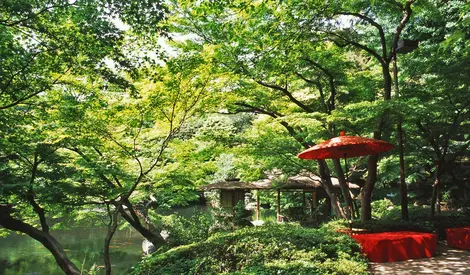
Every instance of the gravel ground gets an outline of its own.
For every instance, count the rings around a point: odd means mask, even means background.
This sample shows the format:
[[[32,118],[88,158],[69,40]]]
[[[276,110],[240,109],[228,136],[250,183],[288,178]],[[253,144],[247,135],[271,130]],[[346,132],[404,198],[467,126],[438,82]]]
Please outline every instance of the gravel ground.
[[[370,263],[370,269],[372,274],[398,274],[403,275],[408,274],[412,275],[417,274],[451,274],[455,275],[462,274],[470,274],[470,251],[456,249],[449,247],[444,243],[439,243],[437,247],[437,255],[432,258],[413,259],[405,261],[385,263]]]

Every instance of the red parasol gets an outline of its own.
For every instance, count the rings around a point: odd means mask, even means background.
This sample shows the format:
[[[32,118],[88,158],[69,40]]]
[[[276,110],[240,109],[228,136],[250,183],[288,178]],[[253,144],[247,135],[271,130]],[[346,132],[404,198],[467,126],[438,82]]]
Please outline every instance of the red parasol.
[[[344,132],[340,132],[340,136],[327,140],[308,149],[298,154],[298,157],[304,159],[335,159],[344,158],[345,160],[346,181],[348,181],[347,164],[346,158],[349,158],[361,156],[379,154],[377,153],[388,151],[394,148],[393,144],[380,140],[355,136],[346,136]],[[350,225],[352,228],[352,222],[350,219]]]
[[[380,140],[355,136],[348,136],[344,135],[344,132],[341,132],[339,137],[336,137],[323,142],[308,149],[298,154],[298,157],[304,159],[324,159],[347,158],[369,155],[373,155],[382,152],[388,151],[394,148],[393,144]]]
[[[346,136],[342,130],[340,136],[325,141],[310,148],[298,154],[298,157],[304,159],[332,159],[345,158],[346,171],[347,167],[346,158],[378,154],[378,153],[388,151],[394,148],[393,144],[380,140],[355,136]],[[347,172],[346,173],[346,178],[348,178]]]

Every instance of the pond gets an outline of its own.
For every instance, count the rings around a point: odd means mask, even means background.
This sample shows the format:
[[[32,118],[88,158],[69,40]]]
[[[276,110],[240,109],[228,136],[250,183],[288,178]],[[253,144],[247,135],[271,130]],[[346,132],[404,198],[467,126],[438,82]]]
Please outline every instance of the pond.
[[[0,274],[11,275],[47,275],[64,274],[62,270],[58,267],[52,255],[42,244],[27,236],[14,233],[5,238],[0,238]],[[51,231],[51,234],[61,243],[67,254],[67,255],[85,275],[93,265],[99,270],[98,274],[104,274],[103,246],[105,237],[107,233],[106,227],[97,227],[95,228],[73,228],[68,230],[56,231]],[[130,228],[115,232],[110,248],[110,253],[112,265],[112,274],[127,274],[130,268],[138,263],[141,259],[143,255],[141,246],[143,238],[138,232]],[[177,208],[165,211],[159,211],[160,214],[166,215],[175,214],[189,218],[197,212],[207,211],[206,206],[195,205],[189,207]]]
[[[42,244],[27,236],[15,234],[11,234],[5,238],[0,238],[0,274],[11,275],[26,274],[30,275],[55,274],[64,274],[62,270],[58,267],[52,255]],[[86,274],[94,264],[97,269],[104,270],[103,249],[104,239],[107,232],[106,228],[75,228],[64,231],[53,231],[52,234],[63,246],[67,254],[77,266]],[[142,258],[141,245],[143,237],[134,230],[126,229],[121,231],[116,232],[110,247],[110,252],[113,270],[112,274],[126,274],[128,269],[137,263]]]

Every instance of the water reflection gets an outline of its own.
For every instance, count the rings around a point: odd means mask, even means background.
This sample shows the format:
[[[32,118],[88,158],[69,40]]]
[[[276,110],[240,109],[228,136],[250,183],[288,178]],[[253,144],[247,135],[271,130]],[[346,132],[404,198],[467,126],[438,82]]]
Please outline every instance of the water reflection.
[[[35,274],[40,275],[45,274],[64,274],[57,265],[51,253],[40,243],[27,236],[12,234],[6,238],[0,238],[0,274],[10,275],[25,274],[31,275]],[[94,264],[100,269],[104,269],[103,253],[102,255],[104,240],[106,233],[106,228],[75,228],[67,231],[56,231],[52,233],[63,246],[67,254],[76,265],[78,267],[84,271],[89,271]],[[116,232],[112,242],[110,253],[113,266],[113,274],[126,274],[126,271],[138,262],[142,258],[141,247],[141,243],[143,239],[137,232],[131,229]]]
[[[12,234],[5,238],[0,238],[0,274],[11,275],[25,274],[30,275],[47,275],[64,274],[57,265],[52,255],[42,244],[27,236]],[[66,231],[52,231],[52,235],[57,238],[62,245],[68,256],[75,264],[79,268],[86,274],[94,264],[101,270],[100,274],[104,274],[103,246],[105,237],[107,233],[107,228],[74,228]],[[133,229],[126,229],[121,231],[117,231],[110,246],[110,254],[113,267],[113,274],[127,274],[129,269],[140,261],[142,257],[142,250],[141,246],[143,238],[138,232]],[[174,214],[182,216],[186,218],[191,218],[195,213],[208,211],[207,207],[198,205],[188,207],[176,208],[164,211],[158,211],[162,215],[167,215]]]

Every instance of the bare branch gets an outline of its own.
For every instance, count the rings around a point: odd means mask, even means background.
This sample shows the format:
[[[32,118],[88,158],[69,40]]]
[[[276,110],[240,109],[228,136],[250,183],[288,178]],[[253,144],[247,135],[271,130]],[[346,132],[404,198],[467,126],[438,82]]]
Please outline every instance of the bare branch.
[[[380,37],[380,41],[382,49],[382,54],[383,58],[386,58],[387,54],[387,49],[384,31],[381,25],[379,24],[371,18],[365,15],[359,13],[345,12],[339,12],[336,14],[343,15],[348,15],[357,17],[367,22],[377,28]]]
[[[22,19],[14,21],[10,21],[7,19],[0,20],[0,25],[3,25],[7,27],[11,27],[22,24],[23,23],[29,20],[38,16],[43,13],[50,11],[51,9],[58,8],[64,8],[69,6],[73,6],[75,5],[75,1],[74,3],[68,3],[64,5],[51,5],[46,7],[35,13],[32,13],[30,14],[26,17]]]
[[[408,22],[411,16],[412,12],[411,5],[417,0],[408,0],[405,5],[403,9],[403,15],[402,19],[396,29],[392,40],[390,53],[389,54],[388,58],[390,61],[396,49],[401,33],[405,27],[405,26]]]
[[[470,146],[470,140],[468,141],[461,146],[461,147],[457,149],[453,156],[453,158],[448,162],[452,162],[456,160],[457,158],[458,157],[464,153]]]
[[[288,131],[289,135],[295,139],[298,142],[304,146],[304,148],[308,148],[313,144],[311,144],[307,142],[302,138],[298,135],[298,131],[303,131],[300,129],[296,129],[290,125],[285,121],[280,121],[279,123]],[[279,118],[283,116],[279,114],[262,108],[250,105],[246,103],[241,103],[241,102],[236,104],[236,105],[241,106],[247,108],[247,110],[255,111],[260,113],[265,114],[274,118]]]
[[[417,126],[421,131],[424,135],[433,148],[439,160],[440,158],[441,160],[441,153],[438,145],[436,141],[432,136],[421,122],[416,122]]]
[[[38,153],[34,153],[34,159],[32,168],[31,172],[31,176],[29,184],[29,190],[27,191],[26,198],[37,214],[39,218],[42,230],[45,234],[49,232],[49,227],[46,220],[45,213],[44,209],[35,201],[34,196],[33,185],[36,178],[37,170],[39,163]]]
[[[141,132],[143,127],[144,115],[141,111],[140,115],[140,119],[139,128],[137,134],[134,136],[133,141],[133,149],[135,153],[137,150],[136,141]]]
[[[343,47],[348,45],[349,44],[350,44],[367,52],[376,58],[382,65],[386,65],[389,63],[390,59],[385,59],[387,58],[380,55],[374,50],[370,48],[355,41],[349,39],[334,32],[325,32],[325,33],[333,36],[344,41],[346,43]]]
[[[55,79],[48,85],[47,85],[41,89],[32,93],[17,100],[9,104],[2,106],[0,106],[0,110],[7,109],[11,107],[15,106],[43,92],[44,92],[49,89],[59,81],[71,68],[70,66],[66,71]]]
[[[76,153],[82,157],[86,162],[90,164],[94,164],[94,162],[85,154],[82,151],[75,147],[70,148],[68,147],[64,148],[67,149],[71,151]],[[96,174],[106,183],[112,188],[115,188],[116,186],[111,180],[106,177],[103,173],[99,172],[95,169],[94,170]]]
[[[33,164],[27,157],[22,155],[21,153],[17,152],[16,154],[21,158],[27,162],[32,168]]]
[[[269,111],[265,109],[259,107],[253,106],[249,104],[242,102],[237,102],[239,103],[235,103],[235,105],[243,107],[247,108],[246,109],[241,111],[247,112],[245,111],[254,112],[255,112],[263,114],[270,116],[274,118],[282,117],[283,115],[280,114],[274,111]]]
[[[336,91],[335,78],[333,73],[328,69],[327,69],[317,62],[308,58],[304,58],[304,60],[305,60],[315,67],[319,69],[326,75],[327,75],[330,88],[330,96],[327,101],[328,103],[327,107],[327,111],[330,115],[335,108],[335,101],[337,92]]]
[[[105,131],[103,133],[114,143],[123,150],[126,154],[134,159],[138,164],[140,169],[140,173],[142,173],[143,169],[141,161],[135,153],[136,152],[130,152],[128,148],[127,148],[113,137],[109,132]]]
[[[303,80],[308,83],[316,86],[318,90],[320,95],[320,99],[321,103],[325,109],[325,110],[328,114],[332,114],[331,113],[329,106],[326,103],[325,97],[322,84],[321,84],[320,80],[314,80],[308,79],[301,74],[300,73],[296,73],[297,76]]]
[[[33,54],[24,65],[24,66],[15,73],[12,74],[12,75],[2,89],[0,95],[6,92],[7,88],[8,89],[12,82],[18,75],[26,70],[32,62],[41,52],[36,52],[38,53]]]
[[[278,85],[264,82],[260,80],[256,80],[256,84],[257,83],[265,87],[280,91],[290,99],[290,101],[294,103],[301,108],[307,112],[313,112],[314,110],[309,107],[298,100],[290,93],[286,87],[282,87]]]

